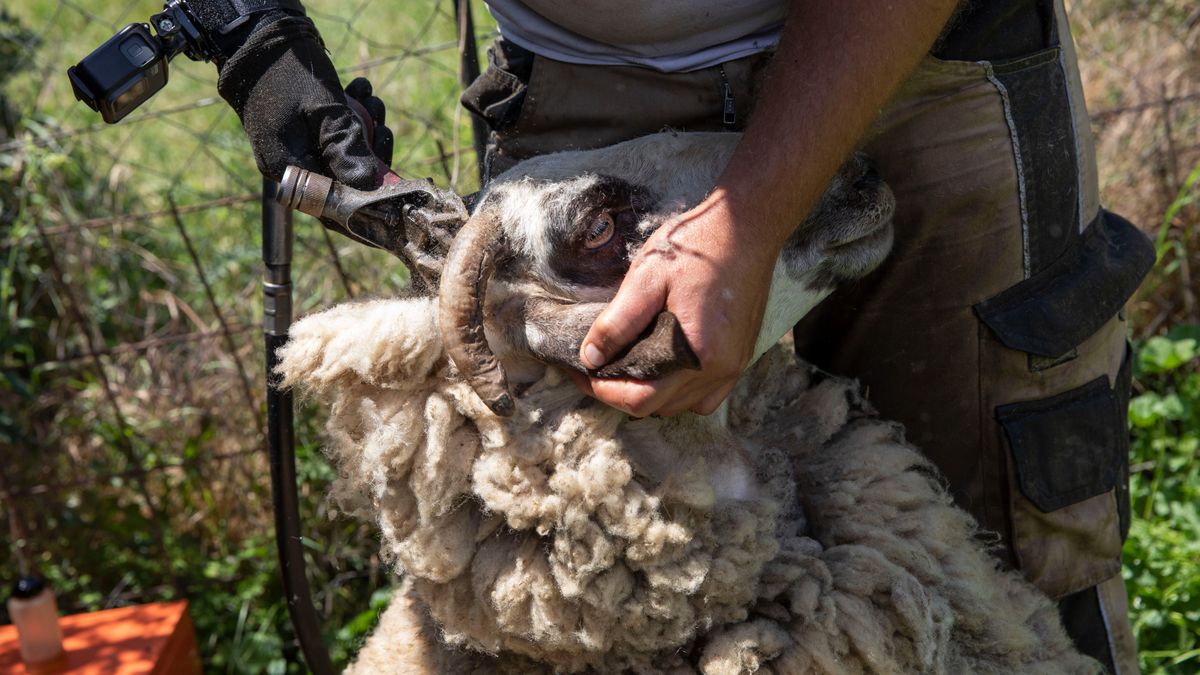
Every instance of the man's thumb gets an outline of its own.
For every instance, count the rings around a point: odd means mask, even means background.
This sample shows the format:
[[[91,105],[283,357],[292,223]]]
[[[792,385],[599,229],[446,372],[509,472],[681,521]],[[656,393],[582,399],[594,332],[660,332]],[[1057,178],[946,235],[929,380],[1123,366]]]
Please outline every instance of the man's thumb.
[[[593,369],[600,368],[635,340],[650,324],[664,307],[665,294],[660,287],[631,289],[628,277],[614,298],[595,320],[581,346],[580,357],[586,368]]]

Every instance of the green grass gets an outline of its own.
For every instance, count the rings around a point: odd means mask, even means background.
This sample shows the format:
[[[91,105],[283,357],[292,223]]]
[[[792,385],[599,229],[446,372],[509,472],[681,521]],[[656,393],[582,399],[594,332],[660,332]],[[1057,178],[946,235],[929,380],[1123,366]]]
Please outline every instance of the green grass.
[[[1125,551],[1124,573],[1130,596],[1130,606],[1144,673],[1194,673],[1200,670],[1200,459],[1200,351],[1198,345],[1200,326],[1179,326],[1164,336],[1153,337],[1139,346],[1136,363],[1137,384],[1142,392],[1130,401],[1130,420],[1133,431],[1131,495],[1133,520]]]

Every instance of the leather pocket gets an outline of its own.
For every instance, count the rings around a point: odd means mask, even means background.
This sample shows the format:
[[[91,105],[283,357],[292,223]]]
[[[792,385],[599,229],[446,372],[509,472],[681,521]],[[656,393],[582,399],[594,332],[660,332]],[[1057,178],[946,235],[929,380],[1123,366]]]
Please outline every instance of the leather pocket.
[[[1128,450],[1128,438],[1122,424],[1124,417],[1117,408],[1118,393],[1110,388],[1107,376],[1102,376],[1081,387],[1043,400],[1010,404],[997,408],[997,418],[1003,427],[1010,444],[1017,473],[1017,481],[1022,494],[1044,514],[1113,490],[1120,474],[1119,463]]]
[[[465,108],[485,121],[492,131],[502,131],[515,125],[520,115],[527,96],[528,83],[532,72],[534,57],[532,52],[499,38],[488,51],[488,68],[465,89],[461,97],[461,103]]]
[[[1128,527],[1129,508],[1127,488],[1129,440],[1126,424],[1130,362],[1128,350],[1112,385],[1108,376],[1101,376],[1078,387],[1044,399],[998,406],[996,416],[1008,441],[1016,489],[1011,497],[1014,551],[1025,577],[1053,598],[1062,597],[1094,585],[1119,572],[1121,544]]]
[[[1005,346],[1037,356],[1053,359],[1064,357],[1118,313],[1153,265],[1155,258],[1154,248],[1146,236],[1125,219],[1103,210],[1078,242],[1042,271],[974,306],[975,312]]]

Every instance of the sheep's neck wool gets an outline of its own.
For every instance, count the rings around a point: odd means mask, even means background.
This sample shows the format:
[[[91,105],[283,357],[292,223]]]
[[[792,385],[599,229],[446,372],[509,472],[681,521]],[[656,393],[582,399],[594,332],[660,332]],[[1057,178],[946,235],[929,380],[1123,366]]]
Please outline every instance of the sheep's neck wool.
[[[329,454],[340,472],[333,497],[345,510],[379,525],[384,556],[406,579],[353,668],[360,672],[459,673],[481,672],[794,673],[895,672],[1094,672],[1094,664],[1072,650],[1051,603],[1012,574],[1001,574],[978,543],[969,516],[952,507],[930,464],[904,442],[897,426],[874,419],[852,382],[819,375],[782,348],[770,351],[749,370],[732,397],[726,427],[700,417],[632,421],[618,411],[587,402],[554,368],[525,386],[512,418],[497,418],[450,369],[436,328],[432,298],[345,304],[295,323],[279,369],[287,385],[298,385],[329,404]],[[732,470],[743,471],[738,481],[717,481]]]

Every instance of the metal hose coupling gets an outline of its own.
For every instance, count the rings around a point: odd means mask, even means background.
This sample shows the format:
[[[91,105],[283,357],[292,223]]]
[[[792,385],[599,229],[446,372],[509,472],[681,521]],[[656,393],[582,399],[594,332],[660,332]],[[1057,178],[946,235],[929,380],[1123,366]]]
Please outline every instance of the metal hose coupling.
[[[408,180],[392,176],[381,187],[371,191],[358,190],[317,173],[295,166],[288,166],[283,174],[276,200],[287,207],[319,218],[327,225],[363,243],[389,251],[401,259],[417,279],[436,289],[446,253],[455,234],[469,216],[463,199],[454,193],[437,188],[430,179]]]
[[[333,218],[332,212],[328,217],[325,213],[325,206],[334,183],[330,178],[289,164],[285,170],[276,197],[278,202],[288,208],[320,218],[326,217]]]

